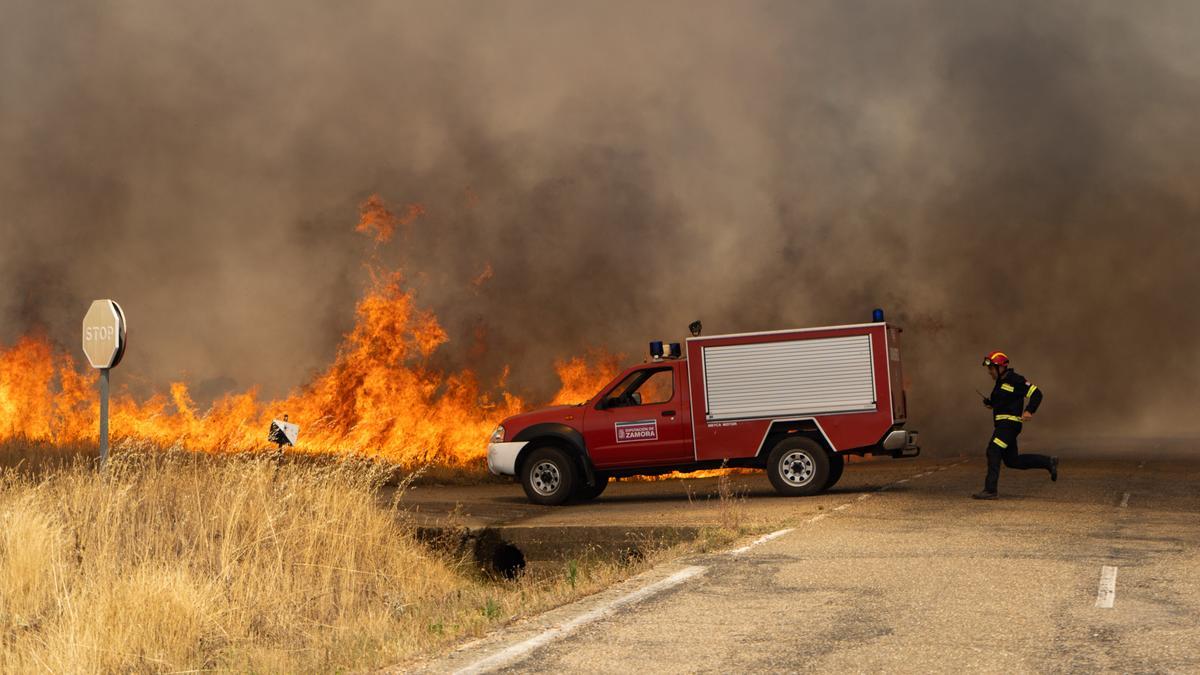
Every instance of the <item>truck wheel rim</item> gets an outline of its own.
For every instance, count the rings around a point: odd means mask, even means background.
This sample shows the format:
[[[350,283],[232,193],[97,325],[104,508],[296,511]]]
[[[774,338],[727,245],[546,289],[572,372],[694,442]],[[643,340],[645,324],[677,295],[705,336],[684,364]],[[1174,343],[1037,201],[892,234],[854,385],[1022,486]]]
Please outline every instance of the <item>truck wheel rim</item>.
[[[794,487],[801,487],[811,482],[815,474],[815,464],[810,454],[804,451],[794,451],[783,456],[779,462],[780,475],[787,484]]]
[[[559,488],[561,481],[561,475],[557,465],[549,461],[544,461],[535,465],[532,471],[531,482],[534,491],[543,496],[549,496],[554,494]]]

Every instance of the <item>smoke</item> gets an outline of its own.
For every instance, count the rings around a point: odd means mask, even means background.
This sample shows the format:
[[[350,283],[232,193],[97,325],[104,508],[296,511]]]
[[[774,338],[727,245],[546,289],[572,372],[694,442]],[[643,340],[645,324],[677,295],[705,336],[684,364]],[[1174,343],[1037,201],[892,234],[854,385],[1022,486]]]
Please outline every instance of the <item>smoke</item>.
[[[695,317],[712,333],[864,321],[876,305],[902,325],[912,421],[938,451],[975,450],[988,423],[971,390],[989,385],[978,361],[990,349],[1003,348],[1048,397],[1036,428],[1047,433],[1196,432],[1189,394],[1197,388],[1200,180],[1200,10],[1192,3],[805,3],[301,2],[109,3],[0,1],[0,342],[40,326],[72,349],[89,299],[119,298],[130,319],[131,347],[120,376],[145,391],[186,376],[200,400],[252,385],[273,396],[299,384],[328,361],[349,325],[368,255],[400,268],[449,330],[446,365],[477,367],[488,382],[511,365],[510,384],[542,401],[554,390],[552,360],[598,346],[639,356],[647,339],[678,337]],[[426,211],[381,248],[353,230],[359,204],[375,192],[396,208],[419,202]]]

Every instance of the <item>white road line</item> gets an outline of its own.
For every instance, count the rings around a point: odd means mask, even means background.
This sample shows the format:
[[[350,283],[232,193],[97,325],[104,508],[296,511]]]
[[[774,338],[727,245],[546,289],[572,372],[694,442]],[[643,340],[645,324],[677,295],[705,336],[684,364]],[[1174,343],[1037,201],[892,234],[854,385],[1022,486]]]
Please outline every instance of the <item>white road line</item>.
[[[1114,566],[1102,566],[1098,590],[1095,605],[1098,608],[1112,608],[1114,604],[1116,591],[1115,587],[1118,568]]]
[[[910,479],[906,478],[895,481],[894,485],[895,484],[901,484],[909,482]]]
[[[817,522],[826,518],[830,514],[826,513],[822,513],[814,516],[803,522],[808,523],[812,523]]]
[[[1120,503],[1120,507],[1124,508],[1128,506],[1129,501],[1130,497],[1130,493],[1127,492],[1123,494],[1123,497]]]
[[[857,499],[857,501],[863,501],[871,497],[873,493],[867,493],[860,495]]]
[[[678,585],[705,572],[707,568],[700,566],[690,566],[668,577],[627,594],[608,603],[576,617],[558,626],[547,630],[534,637],[506,648],[456,671],[456,675],[463,675],[488,672],[511,664],[523,658],[535,650],[580,628],[614,613],[619,608],[636,603],[658,593]]]
[[[763,536],[741,547],[728,551],[729,555],[737,556],[748,551],[757,546],[775,539],[794,531],[794,528],[787,528]]]

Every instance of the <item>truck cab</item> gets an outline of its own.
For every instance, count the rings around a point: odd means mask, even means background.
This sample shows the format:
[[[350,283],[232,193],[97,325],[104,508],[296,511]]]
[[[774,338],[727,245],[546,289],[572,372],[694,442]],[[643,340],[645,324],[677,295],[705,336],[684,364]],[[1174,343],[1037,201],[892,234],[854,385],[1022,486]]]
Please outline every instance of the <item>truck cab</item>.
[[[506,418],[488,440],[488,467],[493,474],[517,477],[531,502],[551,505],[597,498],[612,478],[729,467],[765,468],[777,490],[785,494],[813,494],[832,486],[842,474],[845,454],[882,454],[911,457],[918,453],[913,433],[903,429],[906,411],[899,358],[898,328],[877,324],[688,339],[686,355],[677,344],[667,351],[652,342],[652,360],[626,369],[582,404],[546,408]]]
[[[686,372],[683,361],[644,364],[625,371],[584,406],[583,432],[587,450],[594,467],[606,470],[635,467],[672,466],[693,461],[694,451],[689,425],[690,415]]]

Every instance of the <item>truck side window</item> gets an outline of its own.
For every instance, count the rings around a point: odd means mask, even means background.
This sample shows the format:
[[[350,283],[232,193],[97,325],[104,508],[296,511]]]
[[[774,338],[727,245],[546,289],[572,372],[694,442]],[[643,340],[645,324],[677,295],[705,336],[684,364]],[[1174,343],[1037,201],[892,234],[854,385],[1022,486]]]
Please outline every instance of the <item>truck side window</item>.
[[[645,370],[640,370],[631,374],[623,380],[606,395],[606,407],[612,408],[665,403],[673,399],[673,373],[671,369],[661,369],[647,375]]]
[[[633,393],[639,405],[659,404],[669,402],[673,397],[673,371],[669,369],[655,372],[642,382]]]
[[[635,382],[641,377],[642,373],[639,371],[631,374],[625,378],[616,386],[608,392],[605,397],[605,405],[609,408],[623,407],[631,404],[628,397]]]

